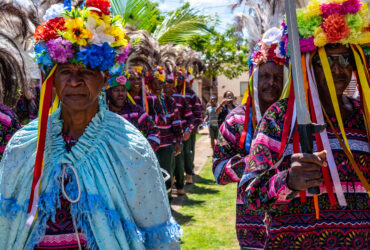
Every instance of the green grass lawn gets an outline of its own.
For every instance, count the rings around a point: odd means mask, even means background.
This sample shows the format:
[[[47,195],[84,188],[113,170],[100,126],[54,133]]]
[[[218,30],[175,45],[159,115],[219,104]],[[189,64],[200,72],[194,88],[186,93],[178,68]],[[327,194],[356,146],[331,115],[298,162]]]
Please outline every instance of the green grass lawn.
[[[174,216],[183,229],[183,236],[181,239],[181,245],[182,249],[240,249],[236,238],[235,227],[235,211],[236,189],[236,184],[231,184],[224,186],[217,185],[214,180],[211,163],[211,159],[209,159],[199,176],[195,179],[196,183],[188,193],[184,201],[183,205],[178,212],[174,212]]]

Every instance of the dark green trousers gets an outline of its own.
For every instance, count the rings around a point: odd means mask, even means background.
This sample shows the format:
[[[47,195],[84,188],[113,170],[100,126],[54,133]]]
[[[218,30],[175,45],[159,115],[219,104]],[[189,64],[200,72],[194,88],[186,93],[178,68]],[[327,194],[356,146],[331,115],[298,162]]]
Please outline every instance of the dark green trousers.
[[[164,147],[157,150],[156,155],[160,165],[160,167],[164,169],[170,174],[171,180],[172,182],[172,178],[174,175],[174,163],[175,159],[174,154],[174,147],[173,145],[169,145],[171,146]],[[169,198],[171,198],[172,189],[171,192],[169,194]]]
[[[192,141],[191,136],[188,140],[183,142],[183,149],[184,167],[186,174],[191,175],[193,174],[194,166],[193,161],[194,157],[193,156],[193,152],[191,148],[192,146]]]
[[[194,133],[193,135],[192,133],[190,140],[191,138],[191,142],[192,158],[192,165],[194,171],[194,165],[195,149],[196,137],[196,133]]]
[[[176,188],[179,189],[183,189],[184,187],[184,166],[185,164],[184,159],[184,155],[183,151],[184,147],[185,146],[181,145],[181,154],[175,157],[175,164],[174,171],[174,175],[176,179]]]

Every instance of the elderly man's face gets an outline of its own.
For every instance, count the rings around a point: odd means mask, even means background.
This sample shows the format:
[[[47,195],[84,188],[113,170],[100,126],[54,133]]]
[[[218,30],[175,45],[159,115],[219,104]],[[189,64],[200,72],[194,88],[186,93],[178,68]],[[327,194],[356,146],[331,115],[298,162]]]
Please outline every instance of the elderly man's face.
[[[258,94],[259,100],[269,106],[276,102],[280,97],[283,89],[284,83],[284,69],[282,65],[279,65],[273,62],[268,62],[260,65],[258,72]]]
[[[325,48],[331,68],[331,70],[337,95],[342,95],[344,91],[350,83],[352,76],[353,68],[353,64],[352,53],[350,49],[344,45],[330,45],[325,47]],[[318,55],[313,58],[313,62],[315,77],[317,82],[319,93],[323,94],[326,96],[330,96],[326,80],[322,66]]]
[[[122,109],[127,98],[127,90],[125,86],[118,86],[111,88],[111,92],[110,101],[112,105],[118,108],[120,108]]]
[[[67,64],[62,64],[57,67],[55,74],[54,86],[57,94],[61,101],[63,106],[71,110],[81,111],[86,109],[97,102],[101,89],[105,87],[106,82],[106,78],[102,72],[97,70],[93,70],[85,67],[81,65]]]

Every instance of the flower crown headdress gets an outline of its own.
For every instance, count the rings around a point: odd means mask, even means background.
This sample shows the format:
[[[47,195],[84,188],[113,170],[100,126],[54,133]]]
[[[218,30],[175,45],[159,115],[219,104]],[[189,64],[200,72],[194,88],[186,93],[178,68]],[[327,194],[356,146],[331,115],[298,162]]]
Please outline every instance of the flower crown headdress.
[[[297,17],[298,31],[300,38],[301,52],[310,52],[314,51],[319,47],[323,47],[328,44],[333,43],[363,45],[370,43],[369,11],[368,6],[366,3],[359,0],[327,0],[323,1],[315,0],[311,0],[306,8],[297,9]],[[285,34],[285,40],[287,39],[287,34]],[[285,28],[287,26],[283,24]],[[288,43],[285,44],[287,47]]]
[[[29,213],[29,217],[27,221],[28,226],[32,225],[37,216],[37,205],[41,190],[41,181],[48,117],[57,107],[59,103],[57,96],[55,99],[51,111],[49,111],[51,104],[52,90],[54,79],[54,73],[58,64],[69,63],[84,65],[89,68],[104,71],[115,70],[114,80],[117,82],[123,80],[124,74],[123,65],[128,55],[130,47],[125,37],[124,26],[123,20],[120,16],[110,17],[110,0],[86,0],[86,6],[79,8],[72,8],[71,0],[66,0],[64,5],[60,4],[54,5],[46,12],[45,20],[41,25],[37,27],[34,36],[35,41],[34,52],[34,59],[39,65],[43,73],[43,82],[40,94],[39,121],[38,138],[34,172],[31,191],[27,213]]]
[[[156,66],[152,71],[152,76],[156,79],[163,83],[165,83],[166,77],[166,75],[164,69],[160,66]]]
[[[256,66],[262,63],[265,63],[269,61],[273,61],[277,64],[284,65],[288,65],[289,62],[285,48],[286,47],[281,44],[285,42],[281,40],[283,33],[281,29],[275,27],[270,29],[263,35],[261,39],[256,45],[253,50],[253,51],[249,60],[249,65],[252,69]]]

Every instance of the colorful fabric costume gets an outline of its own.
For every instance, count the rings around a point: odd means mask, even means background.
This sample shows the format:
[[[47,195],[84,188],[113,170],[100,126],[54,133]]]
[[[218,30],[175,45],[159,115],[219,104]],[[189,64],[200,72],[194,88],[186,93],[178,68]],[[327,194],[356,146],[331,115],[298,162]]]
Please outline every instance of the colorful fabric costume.
[[[250,151],[250,147],[255,127],[262,115],[259,106],[259,101],[258,87],[259,83],[258,76],[259,65],[270,61],[278,65],[284,66],[284,73],[283,86],[287,87],[287,82],[289,82],[288,71],[286,67],[289,58],[276,50],[281,39],[283,30],[275,28],[271,28],[264,34],[252,53],[250,60],[250,84],[243,98],[244,103],[232,110],[220,127],[219,132],[218,140],[215,146],[214,155],[213,170],[216,182],[223,185],[234,182],[240,182],[246,167],[247,157]],[[243,202],[238,191],[236,203],[237,208],[236,221],[236,228],[238,240],[241,247],[250,248],[263,248],[266,240],[266,232],[263,213],[250,210]]]
[[[223,185],[240,181],[246,166],[247,152],[244,148],[239,147],[239,143],[242,132],[243,132],[246,109],[245,105],[238,105],[229,115],[219,129],[219,133],[217,143],[214,150],[213,170],[216,182]],[[264,218],[263,213],[251,210],[244,204],[238,191],[236,203],[236,231],[240,247],[263,248],[264,246],[266,235],[266,231],[263,220]]]
[[[175,93],[172,96],[174,99],[176,103],[177,108],[178,108],[181,119],[182,129],[183,132],[187,132],[186,131],[190,132],[193,130],[194,118],[193,114],[186,100],[181,94]],[[185,162],[183,149],[183,145],[182,144],[181,154],[177,155],[175,158],[175,166],[174,175],[176,179],[176,183],[175,184],[177,189],[179,190],[184,188],[184,182]]]
[[[269,108],[257,129],[249,158],[244,160],[245,170],[238,191],[242,201],[250,209],[265,212],[266,216],[266,227],[268,231],[267,248],[272,249],[295,248],[345,248],[368,249],[370,245],[370,199],[351,166],[347,158],[330,128],[328,128],[328,136],[341,182],[347,201],[348,207],[331,206],[325,185],[320,186],[321,193],[319,197],[320,211],[320,219],[316,220],[312,196],[307,193],[307,201],[302,203],[296,192],[289,189],[286,183],[286,178],[290,164],[290,157],[293,153],[293,145],[292,140],[288,142],[288,146],[284,153],[284,161],[276,168],[272,167],[277,161],[282,139],[282,131],[286,119],[287,99],[283,99]],[[370,151],[363,116],[363,112],[357,99],[350,99],[354,110],[352,116],[344,121],[345,130],[355,159],[366,179],[370,179]],[[339,128],[335,117],[330,117],[334,127]],[[317,150],[315,141],[313,150]]]
[[[131,104],[131,103],[126,102],[122,110],[120,112],[116,113],[121,116],[127,120],[137,128],[144,136],[147,139],[151,146],[154,151],[157,151],[160,145],[159,130],[149,116],[140,106]]]
[[[70,167],[65,168],[71,181],[66,185],[66,191],[69,197],[76,198],[78,194],[77,181],[79,179],[81,190],[81,198],[79,202],[71,205],[71,214],[76,220],[78,226],[86,236],[89,249],[112,249],[179,248],[177,240],[180,232],[179,227],[171,216],[162,176],[156,158],[148,143],[135,127],[122,118],[100,106],[100,110],[93,119],[69,154],[66,149],[64,140],[61,134],[63,122],[60,118],[60,108],[50,117],[49,138],[46,142],[44,166],[38,215],[36,220],[32,227],[26,227],[28,199],[34,165],[37,138],[38,120],[32,122],[16,133],[8,145],[0,166],[0,191],[1,195],[0,206],[0,249],[30,249],[43,239],[47,225],[47,221],[51,216],[55,216],[56,211],[61,205],[59,198],[61,187],[62,166],[72,166],[76,172],[77,178]]]
[[[14,111],[17,115],[20,123],[23,124],[27,124],[31,121],[37,118],[38,114],[40,97],[40,86],[35,86],[34,91],[35,89],[35,97],[30,100],[28,100],[24,94],[19,98],[14,109]]]
[[[352,0],[343,1],[329,0],[324,2],[312,0],[306,8],[297,10],[298,30],[302,54],[301,58],[304,86],[311,120],[321,124],[325,123],[330,125],[322,132],[314,135],[314,152],[325,150],[328,167],[322,167],[324,184],[320,186],[320,194],[316,196],[318,200],[306,191],[292,191],[287,184],[287,177],[291,163],[290,155],[300,152],[299,135],[296,129],[294,95],[290,95],[289,100],[283,99],[269,108],[256,130],[245,170],[238,189],[243,202],[251,209],[265,212],[268,235],[266,247],[271,249],[292,248],[320,248],[337,249],[348,248],[365,249],[369,248],[370,216],[370,190],[368,182],[370,176],[369,154],[369,103],[366,97],[370,94],[365,58],[364,49],[360,46],[370,42],[369,21],[369,11],[366,3]],[[331,44],[347,44],[356,65],[354,72],[357,78],[357,85],[361,89],[360,100],[351,99],[343,95],[350,103],[353,113],[348,117],[342,117],[339,107],[332,69],[325,46]],[[334,110],[335,115],[327,117],[321,105],[313,67],[312,58],[316,53],[318,54]],[[283,48],[287,48],[288,37],[286,33],[282,38]],[[345,68],[351,66],[342,61],[338,66]],[[283,24],[285,32],[287,27]]]
[[[18,121],[18,119],[15,113],[9,108],[3,104],[0,104],[0,132],[1,134],[0,139],[1,139],[0,144],[0,160],[1,160],[7,144],[15,132],[19,129],[20,129],[20,125]]]

